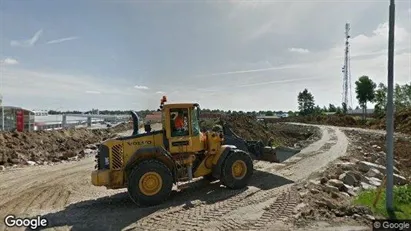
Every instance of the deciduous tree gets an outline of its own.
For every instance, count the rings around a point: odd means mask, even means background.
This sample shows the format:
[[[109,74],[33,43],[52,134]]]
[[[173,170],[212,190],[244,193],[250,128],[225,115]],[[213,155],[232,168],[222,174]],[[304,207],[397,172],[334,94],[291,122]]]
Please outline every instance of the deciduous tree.
[[[307,89],[305,89],[301,92],[299,92],[298,97],[298,102],[300,113],[300,115],[308,115],[313,113],[314,111],[315,106],[314,97]]]
[[[367,76],[362,76],[355,82],[356,86],[356,92],[358,101],[363,110],[363,118],[365,119],[366,112],[367,108],[367,102],[373,102],[375,98],[375,92],[376,84]]]

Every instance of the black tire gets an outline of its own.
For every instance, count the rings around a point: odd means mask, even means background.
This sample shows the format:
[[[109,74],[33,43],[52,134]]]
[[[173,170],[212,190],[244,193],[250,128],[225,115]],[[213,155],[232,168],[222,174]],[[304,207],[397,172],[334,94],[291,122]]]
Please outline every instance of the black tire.
[[[171,193],[173,184],[173,178],[171,170],[167,166],[161,162],[157,160],[147,160],[142,162],[135,166],[129,176],[128,185],[128,193],[133,202],[141,206],[151,206],[160,204],[164,202],[168,198]],[[161,177],[161,189],[153,195],[147,195],[143,193],[140,187],[140,180],[147,172],[153,172],[157,174]]]
[[[243,151],[239,150],[234,150],[226,159],[224,162],[221,172],[221,182],[227,187],[231,189],[240,189],[246,187],[253,174],[254,169],[253,165],[253,161],[249,154]],[[245,166],[246,171],[243,176],[236,178],[233,174],[232,170],[233,164],[238,161],[242,161]]]

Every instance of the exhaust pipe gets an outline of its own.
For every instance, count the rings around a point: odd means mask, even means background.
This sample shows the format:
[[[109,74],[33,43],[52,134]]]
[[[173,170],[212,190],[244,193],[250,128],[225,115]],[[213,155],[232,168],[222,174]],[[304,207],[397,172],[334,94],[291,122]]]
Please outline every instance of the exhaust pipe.
[[[139,134],[139,118],[136,112],[135,111],[131,111],[131,115],[133,120],[133,131],[132,135],[136,135]]]

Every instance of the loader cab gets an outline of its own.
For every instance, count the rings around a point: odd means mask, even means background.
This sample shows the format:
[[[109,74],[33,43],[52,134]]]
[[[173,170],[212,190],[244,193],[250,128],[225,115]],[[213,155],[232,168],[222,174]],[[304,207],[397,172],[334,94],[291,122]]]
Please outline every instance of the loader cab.
[[[172,153],[192,152],[194,153],[203,150],[203,145],[201,141],[201,137],[199,122],[199,113],[200,109],[198,104],[190,104],[167,104],[163,106],[162,111],[163,128],[166,133],[167,143],[168,148],[169,146],[169,152]]]

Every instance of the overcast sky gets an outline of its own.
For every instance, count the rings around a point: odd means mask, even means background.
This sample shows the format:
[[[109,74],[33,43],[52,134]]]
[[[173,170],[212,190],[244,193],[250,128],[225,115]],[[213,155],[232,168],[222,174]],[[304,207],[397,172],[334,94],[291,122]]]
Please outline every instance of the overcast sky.
[[[92,108],[136,110],[158,108],[161,96],[166,94],[170,102],[198,102],[204,108],[232,110],[297,110],[297,94],[305,88],[314,94],[316,104],[323,105],[333,104],[341,105],[342,91],[342,72],[344,49],[344,29],[346,21],[351,24],[351,57],[352,89],[354,93],[354,82],[360,75],[368,75],[376,82],[386,82],[387,74],[388,0],[328,1],[197,1],[140,1],[136,0],[122,1],[84,1],[80,0],[54,1],[47,0],[25,1],[0,0],[0,55],[2,83],[0,87],[5,105],[21,106],[31,109],[88,110]],[[411,1],[400,1],[396,0],[396,31],[395,82],[402,84],[411,82]],[[353,96],[354,106],[358,104]]]

